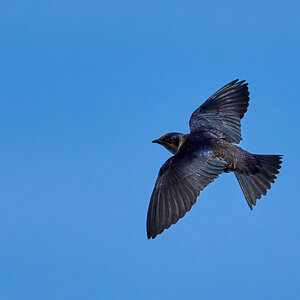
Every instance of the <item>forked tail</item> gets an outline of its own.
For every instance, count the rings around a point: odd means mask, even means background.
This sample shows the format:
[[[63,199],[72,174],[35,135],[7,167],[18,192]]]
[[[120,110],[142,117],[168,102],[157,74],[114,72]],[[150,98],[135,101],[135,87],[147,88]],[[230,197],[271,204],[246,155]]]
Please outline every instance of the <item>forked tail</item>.
[[[276,176],[279,172],[282,156],[283,155],[253,155],[261,163],[258,167],[259,171],[254,174],[250,174],[235,172],[235,175],[240,185],[248,204],[251,210],[253,205],[256,205],[256,200],[261,198],[261,195],[266,195],[267,190],[271,188],[271,183],[274,183],[274,181],[277,177]]]

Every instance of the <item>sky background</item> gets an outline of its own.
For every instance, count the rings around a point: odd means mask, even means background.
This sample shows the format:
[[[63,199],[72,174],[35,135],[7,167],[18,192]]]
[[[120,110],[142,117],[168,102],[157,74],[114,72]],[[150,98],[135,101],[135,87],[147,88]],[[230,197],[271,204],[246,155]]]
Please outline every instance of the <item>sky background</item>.
[[[0,299],[6,299],[264,299],[300,299],[300,261],[299,136],[300,120],[299,65],[300,1],[91,1],[18,1],[12,0],[0,2],[0,264]],[[179,222],[154,240],[147,240],[145,226],[148,204],[159,168],[170,155],[164,148],[150,142],[169,131],[189,132],[188,121],[192,112],[216,90],[236,78],[248,80],[251,98],[249,108],[242,122],[243,147],[251,152],[261,154],[284,154],[283,167],[275,184],[251,212],[233,174],[224,174],[204,190],[192,210]]]

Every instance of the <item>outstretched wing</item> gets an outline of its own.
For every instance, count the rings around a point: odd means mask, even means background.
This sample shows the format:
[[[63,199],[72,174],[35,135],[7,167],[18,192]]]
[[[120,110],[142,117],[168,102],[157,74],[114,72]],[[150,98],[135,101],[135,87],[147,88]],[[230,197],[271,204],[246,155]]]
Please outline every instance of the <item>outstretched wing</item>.
[[[151,198],[148,210],[147,221],[147,233],[148,239],[153,238],[174,224],[188,212],[195,203],[199,193],[223,171],[227,164],[226,162],[218,159],[207,156],[197,156],[192,157],[189,155],[175,155],[166,161],[160,170]]]
[[[214,94],[192,114],[189,123],[191,132],[206,132],[214,136],[225,139],[230,142],[239,143],[242,138],[241,135],[241,125],[240,121],[247,110],[249,103],[249,93],[247,85],[249,85],[243,81],[235,80],[223,87]]]

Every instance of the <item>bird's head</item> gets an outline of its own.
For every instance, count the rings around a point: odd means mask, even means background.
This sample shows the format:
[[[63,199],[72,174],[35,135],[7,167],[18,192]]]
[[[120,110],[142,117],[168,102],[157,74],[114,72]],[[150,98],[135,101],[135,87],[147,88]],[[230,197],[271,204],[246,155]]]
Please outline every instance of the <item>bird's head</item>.
[[[173,133],[168,133],[164,135],[158,139],[152,141],[152,143],[157,143],[163,146],[169,151],[174,154],[176,154],[183,140],[184,134],[175,132],[171,132]]]

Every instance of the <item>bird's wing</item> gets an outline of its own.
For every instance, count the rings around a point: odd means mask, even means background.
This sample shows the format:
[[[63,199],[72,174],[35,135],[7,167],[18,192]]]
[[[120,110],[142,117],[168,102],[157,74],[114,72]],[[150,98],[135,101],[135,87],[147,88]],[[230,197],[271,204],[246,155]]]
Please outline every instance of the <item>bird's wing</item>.
[[[242,138],[241,135],[241,125],[240,121],[247,110],[249,103],[249,93],[247,85],[249,85],[243,81],[235,80],[225,86],[219,90],[203,103],[192,115],[189,122],[191,132],[207,132],[217,137],[223,138],[230,142],[239,143]]]
[[[210,157],[207,155],[192,157],[189,155],[179,155],[177,154],[166,161],[160,170],[158,176],[151,198],[148,210],[147,221],[147,235],[149,239],[155,237],[173,224],[174,224],[188,212],[196,201],[199,194],[205,187],[222,173],[227,164],[225,161]]]

